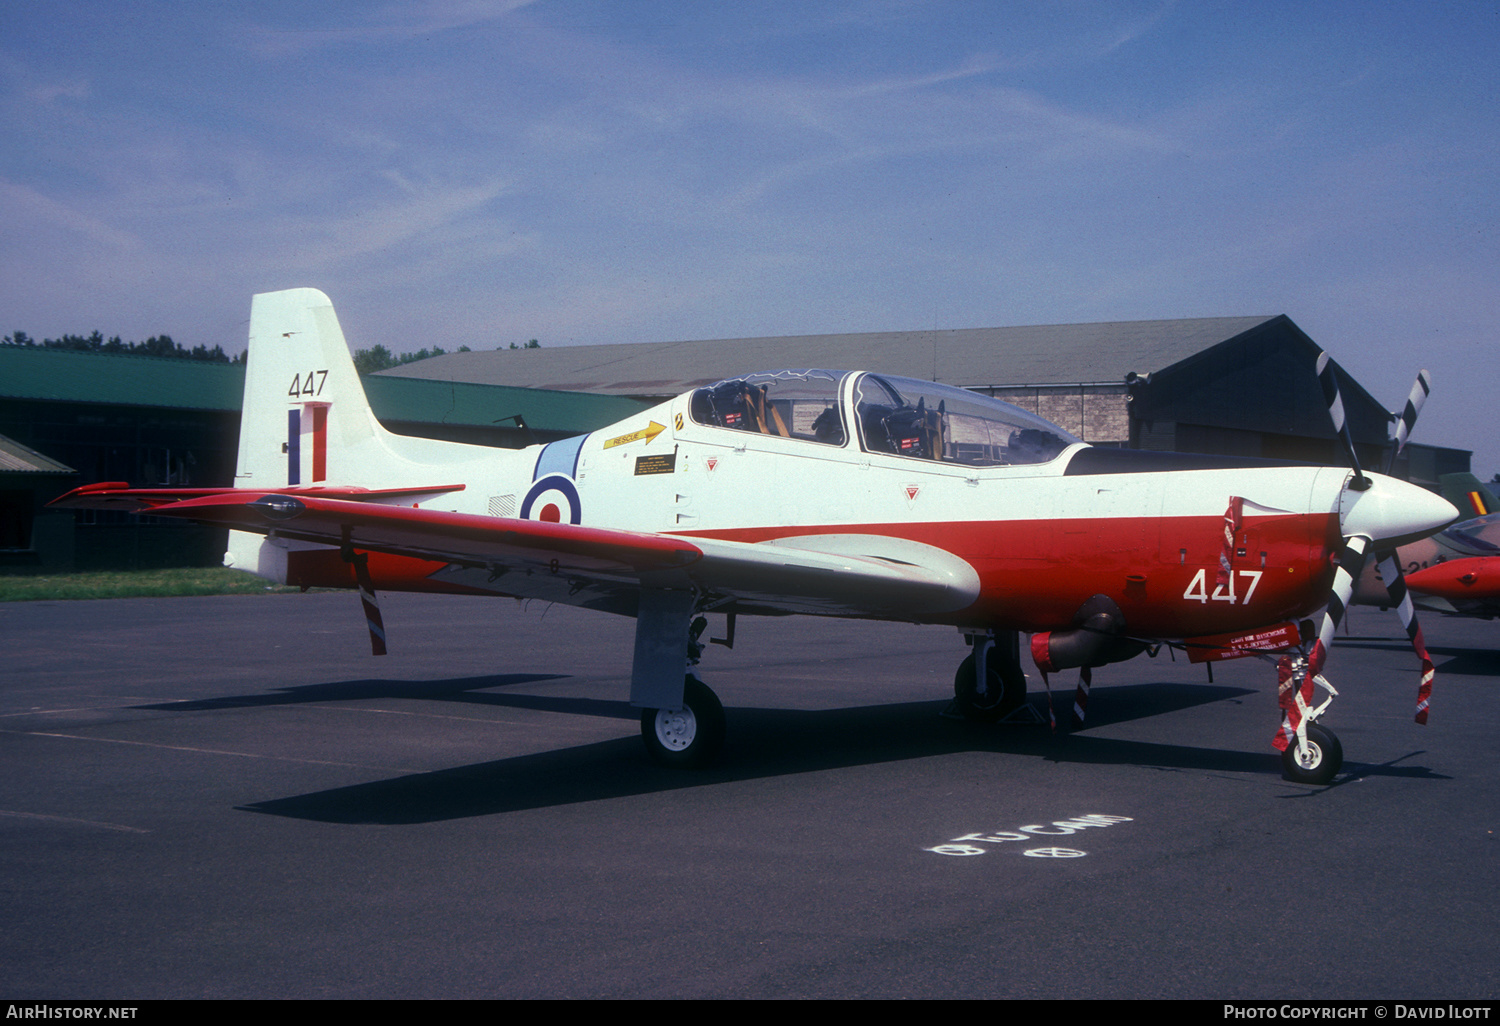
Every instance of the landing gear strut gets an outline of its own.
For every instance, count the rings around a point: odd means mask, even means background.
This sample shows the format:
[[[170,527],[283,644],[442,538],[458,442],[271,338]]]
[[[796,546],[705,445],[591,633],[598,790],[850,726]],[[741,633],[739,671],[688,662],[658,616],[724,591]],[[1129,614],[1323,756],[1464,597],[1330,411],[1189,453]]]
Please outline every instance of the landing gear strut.
[[[1000,632],[997,636],[986,632],[971,634],[975,651],[963,660],[958,669],[954,680],[955,702],[958,710],[965,718],[978,722],[994,723],[1012,713],[1025,702],[1027,685],[1020,663],[1018,632]],[[982,658],[985,668],[982,687],[977,668]]]

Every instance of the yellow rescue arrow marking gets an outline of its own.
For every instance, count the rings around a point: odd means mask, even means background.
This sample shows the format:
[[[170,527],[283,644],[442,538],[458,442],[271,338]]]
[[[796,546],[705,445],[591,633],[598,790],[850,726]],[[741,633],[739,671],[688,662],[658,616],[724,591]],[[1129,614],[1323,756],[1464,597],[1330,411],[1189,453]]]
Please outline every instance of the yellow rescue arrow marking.
[[[665,425],[651,421],[647,427],[641,430],[613,438],[604,443],[603,448],[607,449],[644,439],[649,442],[666,429]]]

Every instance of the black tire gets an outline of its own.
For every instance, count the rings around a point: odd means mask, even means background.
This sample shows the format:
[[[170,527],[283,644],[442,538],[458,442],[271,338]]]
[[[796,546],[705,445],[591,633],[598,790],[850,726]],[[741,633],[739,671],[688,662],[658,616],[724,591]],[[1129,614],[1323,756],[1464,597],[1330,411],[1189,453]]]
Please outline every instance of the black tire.
[[[1296,738],[1281,755],[1285,778],[1293,782],[1316,785],[1329,784],[1341,769],[1343,756],[1340,740],[1332,732],[1316,724],[1309,724],[1307,728],[1308,757],[1305,763],[1299,756]]]
[[[1017,709],[1025,702],[1027,689],[1024,673],[1016,666],[1007,666],[1003,660],[997,657],[993,648],[987,661],[987,693],[981,698],[976,685],[975,658],[972,653],[963,660],[956,673],[954,685],[956,703],[965,717],[971,720],[990,723],[998,721]]]
[[[642,738],[651,757],[660,764],[672,768],[701,768],[712,764],[720,753],[726,732],[723,708],[713,691],[694,677],[688,676],[684,688],[684,708],[677,712],[660,709],[644,709],[641,718]]]

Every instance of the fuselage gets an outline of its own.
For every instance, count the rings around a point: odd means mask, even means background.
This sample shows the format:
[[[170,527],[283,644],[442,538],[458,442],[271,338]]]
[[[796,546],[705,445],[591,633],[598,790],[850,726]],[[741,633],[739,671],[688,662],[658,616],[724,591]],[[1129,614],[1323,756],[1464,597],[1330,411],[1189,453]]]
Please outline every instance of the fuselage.
[[[1339,507],[1348,471],[1265,461],[1093,449],[1045,421],[998,401],[922,382],[840,372],[790,372],[778,389],[775,375],[744,378],[762,391],[754,401],[716,399],[711,388],[687,393],[601,431],[512,453],[494,450],[463,470],[466,488],[423,503],[424,508],[552,521],[636,532],[756,543],[823,535],[881,536],[939,548],[971,565],[980,582],[975,600],[964,609],[910,610],[904,619],[1034,631],[1065,625],[1088,597],[1104,593],[1118,604],[1133,635],[1178,638],[1248,629],[1309,615],[1325,601],[1340,537]],[[377,587],[404,590],[457,590],[526,595],[525,582],[488,580],[483,571],[386,556],[371,563]],[[295,584],[348,583],[349,575],[323,548],[293,555],[287,576]],[[1226,545],[1225,514],[1237,497],[1241,521]]]

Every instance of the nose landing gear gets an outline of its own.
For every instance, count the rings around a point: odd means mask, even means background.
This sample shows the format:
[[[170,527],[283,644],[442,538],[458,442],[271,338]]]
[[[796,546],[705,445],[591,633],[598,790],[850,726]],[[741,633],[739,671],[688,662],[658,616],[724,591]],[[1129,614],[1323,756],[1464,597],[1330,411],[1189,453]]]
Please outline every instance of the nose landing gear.
[[[1341,769],[1343,756],[1341,743],[1334,733],[1316,721],[1329,706],[1338,692],[1322,675],[1309,670],[1309,660],[1302,655],[1282,656],[1278,661],[1278,699],[1283,711],[1283,723],[1274,743],[1280,748],[1285,778],[1296,783],[1323,785],[1330,783]],[[1329,696],[1314,708],[1310,703],[1315,685],[1327,691]]]
[[[1294,782],[1307,784],[1322,785],[1330,783],[1341,768],[1343,755],[1340,741],[1334,733],[1317,724],[1307,724],[1305,739],[1288,745],[1281,755],[1285,777]]]

